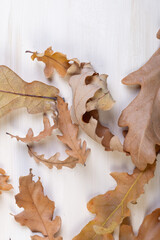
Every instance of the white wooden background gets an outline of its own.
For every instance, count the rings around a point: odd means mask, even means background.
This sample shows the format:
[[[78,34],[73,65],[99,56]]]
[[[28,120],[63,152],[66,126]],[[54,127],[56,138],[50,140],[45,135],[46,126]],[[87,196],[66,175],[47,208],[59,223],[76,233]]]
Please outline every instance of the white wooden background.
[[[160,45],[155,36],[160,24],[160,0],[36,0],[0,0],[0,63],[8,66],[15,71],[26,81],[38,80],[58,86],[66,99],[71,105],[71,91],[68,85],[56,75],[54,81],[49,83],[45,78],[43,72],[43,64],[31,61],[30,55],[25,54],[25,50],[30,50],[42,52],[49,46],[53,46],[53,49],[67,54],[69,58],[76,57],[83,61],[91,61],[97,72],[109,74],[108,82],[112,95],[117,102],[112,111],[102,116],[102,122],[109,125],[114,133],[118,134],[122,140],[121,131],[116,124],[121,111],[134,97],[137,92],[135,88],[129,88],[121,85],[121,79],[129,73],[144,64],[147,60]],[[98,194],[104,193],[110,189],[114,188],[116,184],[109,174],[112,171],[127,171],[131,173],[133,168],[130,158],[118,153],[107,152],[83,133],[81,133],[82,139],[86,139],[88,144],[92,151],[87,161],[87,167],[79,166],[72,170],[65,168],[59,171],[55,169],[50,170],[42,164],[38,165],[28,155],[26,146],[7,136],[5,131],[23,136],[31,126],[37,134],[42,128],[42,115],[28,115],[26,110],[21,109],[5,116],[0,122],[0,167],[4,168],[10,176],[14,189],[8,193],[3,193],[0,197],[0,239],[5,240],[11,239],[16,240],[28,240],[31,233],[29,229],[16,223],[10,213],[15,214],[21,211],[15,204],[14,195],[18,193],[18,177],[29,174],[29,168],[33,168],[33,172],[36,176],[40,176],[45,189],[45,193],[56,203],[55,215],[60,215],[62,219],[61,233],[65,240],[71,240],[93,216],[88,212],[86,205],[89,199]],[[137,205],[131,207],[133,225],[136,232],[145,214],[160,206],[160,164],[158,163],[155,178],[150,181],[149,185],[145,187],[146,193],[139,198]],[[54,136],[34,147],[40,153],[45,153],[47,158],[58,150],[65,151]]]

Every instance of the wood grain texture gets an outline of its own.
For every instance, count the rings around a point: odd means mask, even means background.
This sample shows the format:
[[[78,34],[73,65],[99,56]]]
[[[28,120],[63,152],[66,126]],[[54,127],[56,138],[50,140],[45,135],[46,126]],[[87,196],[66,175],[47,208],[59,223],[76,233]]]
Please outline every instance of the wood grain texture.
[[[0,29],[1,33],[0,42],[0,64],[6,65],[15,71],[26,81],[38,80],[48,83],[43,74],[44,64],[37,62],[32,62],[29,55],[24,52],[28,50],[43,52],[47,47],[52,46],[54,50],[66,53],[69,58],[76,57],[83,61],[90,61],[93,65],[97,72],[109,74],[108,84],[113,97],[117,102],[110,113],[101,114],[101,119],[104,124],[108,122],[113,132],[121,136],[121,130],[116,124],[121,111],[133,99],[137,92],[136,88],[128,88],[121,84],[121,79],[129,73],[144,64],[160,44],[156,37],[156,33],[160,26],[160,0],[154,0],[45,0],[6,0],[0,2]],[[27,152],[27,148],[23,143],[19,143],[5,134],[7,132],[25,137],[28,128],[32,127],[36,135],[42,128],[42,115],[31,116],[24,110],[19,110],[8,115],[0,120],[0,167],[4,168],[11,178],[15,190],[10,193],[4,193],[0,198],[0,239],[8,240],[10,236],[12,240],[29,239],[30,231],[18,225],[9,213],[18,213],[14,200],[14,196],[18,191],[18,177],[28,174],[29,168],[33,168],[33,174],[40,177],[47,195],[56,202],[56,215],[60,215],[62,219],[62,234],[65,240],[71,240],[92,217],[87,211],[86,204],[90,198],[98,194],[102,194],[115,186],[115,182],[108,174],[112,171],[131,171],[133,166],[129,158],[121,154],[103,151],[102,147],[93,141],[82,132],[81,137],[86,140],[92,151],[85,167],[79,166],[74,169],[50,170],[42,165],[37,165]],[[138,201],[138,205],[132,207],[134,230],[137,231],[145,213],[160,206],[159,200],[160,196],[160,178],[158,172],[160,172],[160,164],[158,164],[155,177],[146,188],[146,193]],[[47,142],[34,147],[40,154],[45,153],[47,158],[57,151],[65,151],[53,135]],[[56,74],[53,84],[60,89],[63,96],[71,105],[71,88]]]

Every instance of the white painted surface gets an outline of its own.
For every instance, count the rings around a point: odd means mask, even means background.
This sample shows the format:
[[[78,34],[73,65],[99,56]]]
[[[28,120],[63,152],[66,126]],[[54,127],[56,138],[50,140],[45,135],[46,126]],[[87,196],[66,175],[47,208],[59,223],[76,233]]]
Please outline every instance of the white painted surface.
[[[43,74],[44,65],[37,62],[32,62],[29,55],[25,54],[25,50],[36,50],[40,52],[53,45],[53,49],[67,54],[69,58],[76,57],[83,61],[91,61],[97,72],[109,74],[108,85],[114,98],[117,102],[112,111],[102,116],[102,123],[108,123],[114,133],[121,135],[121,130],[116,126],[121,110],[136,96],[136,89],[126,87],[121,84],[121,79],[129,73],[142,65],[153,53],[159,47],[159,42],[155,36],[160,24],[160,0],[57,0],[0,0],[0,6],[1,10],[0,19],[0,63],[8,66],[15,71],[26,81],[38,80],[48,83]],[[56,207],[55,215],[60,215],[62,219],[61,233],[65,240],[71,240],[93,216],[87,211],[86,204],[90,198],[115,187],[115,181],[108,175],[112,171],[127,171],[131,173],[133,168],[130,158],[118,153],[107,152],[83,133],[81,133],[82,139],[86,139],[89,146],[92,150],[86,167],[78,166],[73,170],[65,168],[59,171],[55,169],[49,170],[43,165],[38,165],[28,155],[26,146],[6,136],[6,131],[24,136],[29,127],[33,128],[35,133],[42,129],[42,115],[34,116],[27,114],[26,110],[18,110],[0,120],[0,167],[4,168],[11,177],[14,190],[8,193],[3,193],[0,197],[0,239],[8,240],[10,236],[12,240],[28,239],[31,234],[30,230],[16,223],[10,213],[15,214],[21,211],[15,204],[14,196],[18,191],[18,177],[29,174],[29,168],[33,168],[33,172],[36,176],[40,176],[46,193],[51,199],[55,201]],[[145,187],[147,193],[139,198],[138,205],[132,207],[132,218],[136,232],[145,214],[160,206],[160,187],[159,180],[160,164],[158,164],[155,178],[151,180],[149,185]],[[41,153],[45,153],[47,157],[59,150],[64,151],[63,147],[55,142],[55,136],[49,138],[44,142],[36,145],[35,149]],[[56,75],[54,81],[50,83],[60,87],[63,96],[71,103],[71,91],[68,85]]]

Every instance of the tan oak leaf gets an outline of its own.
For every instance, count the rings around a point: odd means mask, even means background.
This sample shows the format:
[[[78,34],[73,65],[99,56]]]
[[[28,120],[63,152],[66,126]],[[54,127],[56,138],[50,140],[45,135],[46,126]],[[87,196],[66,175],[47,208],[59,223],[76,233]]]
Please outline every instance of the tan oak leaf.
[[[137,199],[140,195],[144,193],[144,185],[154,176],[155,164],[149,166],[142,172],[135,168],[134,172],[130,176],[127,172],[121,173],[115,172],[110,175],[115,179],[117,183],[117,187],[113,190],[106,192],[105,194],[99,195],[90,200],[87,206],[90,212],[96,215],[94,219],[88,223],[74,239],[75,240],[86,240],[90,239],[99,240],[103,240],[105,235],[113,233],[115,228],[120,225],[125,217],[130,216],[130,211],[128,207],[128,203],[135,203]]]
[[[20,223],[22,226],[26,226],[33,232],[37,232],[41,233],[44,237],[41,237],[37,235],[32,236],[32,240],[62,240],[62,237],[59,237],[55,236],[58,232],[60,230],[61,224],[61,219],[57,215],[53,221],[53,216],[55,208],[55,206],[54,202],[50,200],[47,196],[44,195],[44,192],[42,184],[40,180],[40,178],[37,182],[33,181],[33,175],[30,171],[30,173],[28,176],[20,177],[19,181],[19,185],[20,193],[15,196],[16,202],[16,203],[20,208],[24,208],[24,210],[20,213],[14,216],[16,221]]]
[[[156,145],[160,145],[160,113],[159,109],[160,101],[160,47],[156,52],[150,59],[147,63],[138,70],[130,74],[122,80],[122,83],[129,85],[139,85],[141,88],[137,96],[123,111],[119,119],[119,126],[124,127],[128,127],[128,131],[125,137],[124,144],[124,150],[130,153],[133,162],[140,170],[144,170],[148,164],[152,164],[156,158]]]
[[[14,110],[19,108],[26,107],[28,112],[29,113],[33,114],[43,112],[45,112],[53,109],[54,103],[60,91],[56,88],[37,81],[34,81],[30,83],[28,83],[23,80],[15,73],[12,70],[5,66],[0,66],[0,100],[1,98],[0,105],[0,117],[1,117]]]

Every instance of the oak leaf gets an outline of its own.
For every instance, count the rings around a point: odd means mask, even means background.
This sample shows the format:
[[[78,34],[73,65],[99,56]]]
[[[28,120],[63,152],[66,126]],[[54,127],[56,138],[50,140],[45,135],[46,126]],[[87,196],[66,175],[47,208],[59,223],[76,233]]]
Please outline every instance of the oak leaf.
[[[83,141],[82,145],[80,141],[82,140],[78,139],[78,133],[79,129],[77,125],[72,123],[70,112],[68,109],[68,104],[64,102],[63,98],[57,97],[57,107],[58,115],[56,121],[57,127],[60,131],[63,134],[57,136],[59,140],[67,146],[66,152],[69,157],[62,161],[60,159],[59,161],[60,153],[57,153],[49,158],[50,159],[45,159],[44,154],[40,155],[39,155],[35,152],[34,152],[32,148],[28,146],[28,149],[30,156],[34,158],[37,163],[41,162],[42,163],[46,165],[47,167],[51,168],[54,166],[58,168],[60,170],[63,166],[72,168],[76,166],[77,163],[85,164],[87,158],[90,151],[90,149],[86,149],[86,141]]]
[[[60,76],[64,77],[66,75],[67,71],[70,66],[69,60],[65,57],[67,56],[59,52],[54,52],[50,46],[48,49],[46,49],[44,53],[40,53],[27,51],[25,52],[33,53],[31,57],[33,61],[35,58],[39,61],[40,61],[44,62],[46,66],[45,67],[44,71],[46,78],[50,78],[52,75],[54,71],[55,68],[60,75]]]
[[[136,167],[132,175],[125,173],[121,173],[115,172],[110,175],[115,179],[117,183],[117,187],[113,190],[101,195],[99,195],[90,200],[87,206],[89,211],[94,214],[97,214],[94,220],[90,221],[74,239],[75,240],[86,240],[90,239],[99,240],[103,240],[106,234],[111,234],[118,225],[122,223],[123,219],[128,216],[130,216],[130,211],[128,207],[128,203],[135,203],[137,199],[144,191],[144,185],[154,176],[155,164],[148,166],[143,172],[139,171]]]
[[[119,240],[159,240],[160,238],[160,209],[156,209],[150,214],[145,217],[139,229],[138,235],[136,236],[134,235],[133,230],[131,225],[127,223],[128,224],[122,224],[120,228],[120,236]]]
[[[59,230],[61,225],[61,221],[60,217],[56,216],[54,220],[53,219],[52,221],[55,208],[55,206],[54,202],[50,200],[47,196],[44,196],[44,193],[42,184],[40,181],[40,179],[36,182],[33,181],[33,175],[30,171],[30,174],[28,176],[20,177],[19,181],[19,185],[20,193],[15,196],[16,202],[16,203],[20,208],[24,208],[24,211],[14,216],[16,221],[20,223],[23,226],[27,226],[33,232],[37,232],[41,233],[44,237],[37,236],[39,235],[34,235],[31,240],[43,240],[41,239],[50,240],[62,240],[62,238],[60,237],[55,237],[55,235]]]
[[[13,135],[9,133],[6,133],[12,137],[10,138],[15,138],[18,140],[16,141],[21,141],[28,144],[29,143],[38,142],[47,137],[47,136],[51,136],[54,128],[55,129],[57,128],[56,124],[55,124],[51,126],[49,119],[45,113],[43,116],[43,120],[44,130],[40,132],[37,136],[34,136],[33,130],[30,128],[27,133],[26,137],[23,138],[18,136]]]
[[[78,160],[72,157],[68,157],[68,158],[62,161],[63,160],[59,160],[60,154],[61,153],[57,153],[49,158],[50,159],[46,159],[44,156],[44,154],[39,155],[35,152],[33,151],[32,147],[28,146],[27,145],[28,149],[29,155],[34,158],[34,160],[38,163],[42,163],[48,167],[49,169],[53,169],[51,168],[56,167],[58,169],[63,169],[61,168],[65,166],[65,167],[74,168],[78,162]]]
[[[68,104],[64,102],[64,100],[58,96],[57,101],[58,117],[57,122],[58,128],[62,134],[61,136],[59,135],[58,134],[58,139],[66,145],[69,149],[66,150],[66,153],[71,157],[72,157],[79,160],[77,161],[82,164],[85,164],[87,158],[90,151],[88,148],[86,151],[86,141],[83,141],[82,146],[81,145],[81,141],[82,140],[78,139],[78,133],[79,129],[77,125],[72,123],[70,112],[68,109]]]
[[[81,126],[81,127],[91,138],[100,143],[104,146],[106,150],[111,150],[110,144],[111,138],[112,140],[113,135],[108,128],[101,125],[99,121],[99,117],[98,112],[99,109],[104,110],[108,110],[112,108],[114,101],[111,96],[107,88],[106,79],[106,75],[100,75],[96,73],[91,65],[85,63],[80,65],[80,70],[76,73],[72,75],[69,82],[72,88],[73,96],[73,121]]]
[[[1,167],[0,169],[0,193],[1,195],[2,191],[8,191],[13,188],[11,184],[8,184],[9,175],[8,177],[5,172]]]
[[[159,109],[160,99],[160,47],[156,52],[150,59],[147,63],[138,70],[130,74],[122,80],[122,83],[128,85],[138,85],[141,87],[140,91],[138,95],[123,111],[119,119],[119,126],[124,127],[128,127],[128,131],[125,137],[124,144],[124,150],[130,153],[133,162],[140,170],[144,170],[148,164],[152,164],[156,158],[156,145],[160,145],[160,127],[159,129],[160,121],[160,113]]]
[[[0,100],[1,98],[0,105],[0,117],[15,109],[26,107],[28,112],[32,114],[43,112],[53,109],[53,104],[56,99],[57,95],[58,97],[59,90],[56,88],[37,81],[34,81],[30,83],[28,83],[24,81],[15,73],[12,70],[5,66],[0,66]]]

